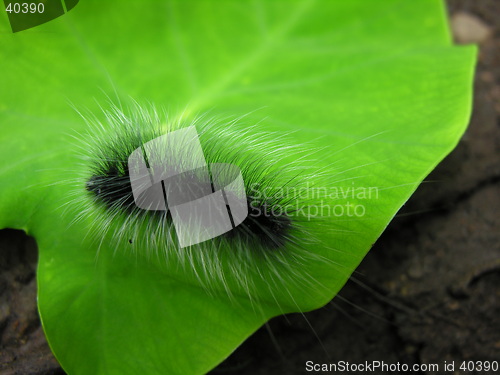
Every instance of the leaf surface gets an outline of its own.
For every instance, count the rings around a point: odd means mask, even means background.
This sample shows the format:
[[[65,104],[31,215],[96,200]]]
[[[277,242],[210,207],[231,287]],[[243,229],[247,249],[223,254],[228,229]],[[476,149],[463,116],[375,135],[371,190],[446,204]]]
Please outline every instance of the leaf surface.
[[[45,332],[56,356],[68,374],[202,374],[212,369],[270,317],[286,312],[310,310],[322,306],[335,295],[398,210],[428,173],[454,148],[465,129],[470,113],[475,47],[452,47],[442,2],[430,0],[340,1],[105,1],[83,1],[68,14],[42,26],[12,35],[5,16],[0,17],[0,154],[0,226],[23,229],[36,238],[40,251],[38,271],[39,307]],[[87,127],[71,105],[98,113],[100,109],[94,98],[103,98],[101,91],[165,106],[172,118],[203,113],[238,116],[248,114],[270,130],[288,133],[292,140],[321,150],[318,168],[328,170],[331,186],[346,189],[353,186],[377,189],[376,198],[326,198],[326,204],[362,204],[367,212],[360,218],[327,216],[322,241],[331,247],[311,246],[310,250],[340,265],[341,269],[323,264],[308,264],[308,270],[323,287],[308,293],[299,284],[257,306],[244,295],[213,297],[196,285],[175,277],[148,260],[123,255],[108,238],[103,241],[98,258],[84,221],[71,224],[62,209],[70,201],[68,185],[81,168],[71,136]]]

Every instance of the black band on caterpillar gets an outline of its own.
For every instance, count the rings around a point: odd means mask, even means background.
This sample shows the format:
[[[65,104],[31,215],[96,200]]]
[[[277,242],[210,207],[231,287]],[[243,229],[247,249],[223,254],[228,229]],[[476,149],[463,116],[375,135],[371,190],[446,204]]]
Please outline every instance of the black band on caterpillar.
[[[267,199],[260,199],[250,195],[248,190],[246,201],[249,214],[242,223],[222,235],[230,241],[244,241],[250,245],[260,245],[265,250],[271,250],[284,247],[290,238],[290,232],[293,226],[293,220],[287,213],[275,214],[273,208],[281,202]],[[86,188],[93,196],[96,202],[104,205],[109,209],[118,207],[128,214],[133,214],[136,208],[132,191],[129,172],[127,166],[127,159],[120,158],[113,160],[103,160],[99,163],[93,165],[93,173],[86,183]],[[145,215],[165,216],[166,223],[171,224],[171,217],[167,211],[152,211],[142,210],[137,213]]]

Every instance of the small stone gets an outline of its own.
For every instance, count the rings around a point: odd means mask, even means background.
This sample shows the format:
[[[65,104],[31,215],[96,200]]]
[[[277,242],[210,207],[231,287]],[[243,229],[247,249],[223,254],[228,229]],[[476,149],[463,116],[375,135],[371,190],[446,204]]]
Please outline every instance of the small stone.
[[[459,43],[467,44],[468,43],[480,43],[486,40],[491,34],[492,28],[489,26],[479,18],[466,12],[458,12],[451,17],[451,26],[455,40]]]
[[[2,300],[2,302],[0,305],[0,325],[1,327],[8,318],[9,318],[11,311],[10,312],[10,307],[7,301],[3,302]]]
[[[421,266],[419,265],[413,265],[408,271],[408,275],[410,279],[417,280],[422,278],[423,274],[423,270]]]
[[[492,72],[488,71],[484,72],[481,72],[480,74],[480,78],[485,82],[489,83],[493,83],[495,80],[495,78]]]

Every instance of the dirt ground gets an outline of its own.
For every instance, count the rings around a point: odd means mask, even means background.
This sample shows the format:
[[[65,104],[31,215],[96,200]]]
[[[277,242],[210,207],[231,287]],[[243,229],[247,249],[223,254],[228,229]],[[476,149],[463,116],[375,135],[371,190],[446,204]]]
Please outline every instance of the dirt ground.
[[[461,361],[500,361],[500,132],[500,0],[448,0],[450,14],[458,16],[455,32],[458,40],[476,39],[481,46],[475,86],[474,110],[471,124],[459,145],[426,180],[390,225],[338,296],[324,308],[303,315],[296,314],[275,318],[251,337],[226,361],[214,370],[212,374],[305,374],[305,361],[319,363],[345,361],[352,363],[376,360],[387,363],[416,364],[439,364],[442,371],[444,361],[455,363],[455,374],[488,373],[457,371]],[[35,242],[19,231],[2,230],[0,237],[0,375],[50,375],[63,374],[46,343],[36,309],[36,285],[35,274],[37,251]],[[470,20],[470,16],[478,17],[479,27]],[[414,373],[425,374],[434,372],[419,371]]]

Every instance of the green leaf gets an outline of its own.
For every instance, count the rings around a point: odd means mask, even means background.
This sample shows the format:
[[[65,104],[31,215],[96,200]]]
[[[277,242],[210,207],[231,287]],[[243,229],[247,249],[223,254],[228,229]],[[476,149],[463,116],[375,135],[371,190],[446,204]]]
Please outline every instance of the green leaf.
[[[475,47],[452,47],[442,2],[433,0],[337,1],[105,1],[82,1],[69,14],[36,28],[12,35],[4,13],[0,19],[0,116],[1,136],[0,193],[0,227],[21,228],[36,238],[40,251],[38,274],[39,309],[47,338],[58,360],[69,374],[202,374],[214,367],[269,318],[285,312],[310,310],[322,306],[336,294],[385,227],[427,174],[453,149],[464,131],[470,114]],[[297,283],[281,294],[262,283],[262,303],[257,305],[245,295],[215,296],[143,257],[134,258],[115,248],[111,239],[104,238],[98,258],[85,221],[71,223],[63,208],[71,204],[70,187],[81,168],[72,134],[85,131],[86,125],[70,105],[100,113],[94,98],[103,98],[102,92],[146,100],[168,108],[171,117],[190,116],[205,112],[262,119],[267,129],[286,133],[296,142],[319,150],[318,170],[327,170],[330,185],[345,190],[353,186],[377,189],[377,197],[327,198],[325,203],[363,205],[366,211],[362,217],[324,215],[322,245],[311,245],[307,250],[331,260],[331,264],[309,262],[305,267],[320,285],[313,291]]]

